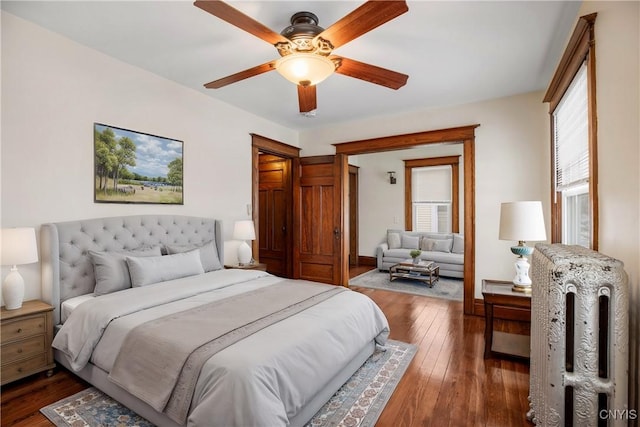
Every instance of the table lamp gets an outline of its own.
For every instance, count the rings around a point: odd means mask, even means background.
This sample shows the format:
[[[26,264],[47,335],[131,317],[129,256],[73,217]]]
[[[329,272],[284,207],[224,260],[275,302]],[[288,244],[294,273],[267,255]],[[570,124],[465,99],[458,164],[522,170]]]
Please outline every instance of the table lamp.
[[[526,246],[526,241],[542,241],[546,240],[546,235],[542,205],[540,201],[519,201],[503,203],[501,204],[499,240],[507,240],[518,241],[518,246],[511,246],[511,252],[518,256],[515,263],[516,276],[513,280],[514,285],[512,290],[522,292],[530,292],[532,283],[528,273],[530,265],[527,259],[533,252],[533,247]]]
[[[2,286],[2,294],[6,310],[12,310],[21,308],[24,297],[24,280],[18,271],[17,265],[33,263],[38,261],[38,253],[35,232],[35,228],[7,228],[1,230],[0,234],[1,248],[1,265],[12,265],[11,271],[5,279]]]
[[[236,221],[234,227],[233,238],[237,240],[242,240],[242,242],[238,248],[238,257],[239,265],[243,265],[250,264],[252,260],[252,248],[247,244],[247,240],[256,240],[254,224],[252,220],[243,220],[241,221]]]

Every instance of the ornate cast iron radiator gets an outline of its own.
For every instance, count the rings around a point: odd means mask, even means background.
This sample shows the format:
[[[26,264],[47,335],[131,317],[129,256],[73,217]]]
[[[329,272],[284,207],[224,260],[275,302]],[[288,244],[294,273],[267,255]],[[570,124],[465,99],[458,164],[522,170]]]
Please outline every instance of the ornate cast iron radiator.
[[[624,415],[628,405],[628,329],[629,301],[628,278],[620,261],[583,247],[554,244],[537,244],[532,259],[532,299],[530,381],[530,410],[527,417],[539,426],[608,426],[627,425]]]

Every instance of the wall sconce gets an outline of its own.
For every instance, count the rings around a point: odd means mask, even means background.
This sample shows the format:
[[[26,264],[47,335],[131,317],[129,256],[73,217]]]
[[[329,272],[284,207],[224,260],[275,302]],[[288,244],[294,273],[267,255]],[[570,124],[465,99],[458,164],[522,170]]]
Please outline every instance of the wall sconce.
[[[390,184],[396,184],[396,180],[395,171],[389,171],[387,172],[389,175],[389,180]]]

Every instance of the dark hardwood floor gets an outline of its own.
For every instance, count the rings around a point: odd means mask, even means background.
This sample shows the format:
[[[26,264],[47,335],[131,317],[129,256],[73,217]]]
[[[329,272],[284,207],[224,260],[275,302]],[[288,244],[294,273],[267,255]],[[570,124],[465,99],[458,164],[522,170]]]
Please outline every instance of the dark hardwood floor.
[[[517,426],[532,426],[525,417],[528,406],[529,367],[527,362],[501,359],[483,359],[484,343],[484,318],[463,315],[462,303],[458,302],[362,288],[353,288],[376,301],[388,318],[391,328],[390,338],[418,345],[418,351],[378,421],[377,426],[494,426],[498,427]],[[65,370],[57,368],[55,374],[48,378],[42,374],[6,385],[1,390],[1,426],[51,426],[48,420],[38,412],[40,408],[88,387],[86,383]],[[495,329],[519,333],[528,333],[528,325],[515,322],[497,322]],[[351,277],[360,274],[372,267],[352,268]]]

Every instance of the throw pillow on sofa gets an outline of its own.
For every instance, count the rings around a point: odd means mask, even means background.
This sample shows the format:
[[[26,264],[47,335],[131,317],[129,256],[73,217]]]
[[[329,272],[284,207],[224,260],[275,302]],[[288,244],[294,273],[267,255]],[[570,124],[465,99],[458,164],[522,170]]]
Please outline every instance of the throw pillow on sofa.
[[[464,238],[463,236],[458,234],[454,234],[453,237],[453,245],[451,251],[453,253],[460,254],[464,254]]]
[[[402,248],[407,249],[419,249],[420,240],[420,236],[415,236],[405,235],[403,234],[401,238],[402,242]]]
[[[394,232],[388,232],[387,238],[388,248],[391,249],[396,249],[401,248],[401,242],[400,233]]]
[[[435,244],[436,240],[425,237],[423,237],[420,244],[420,249],[424,251],[429,251],[433,250],[434,242]]]
[[[453,244],[453,239],[445,239],[441,240],[435,240],[431,251],[448,252],[446,253],[451,252],[452,242]]]

